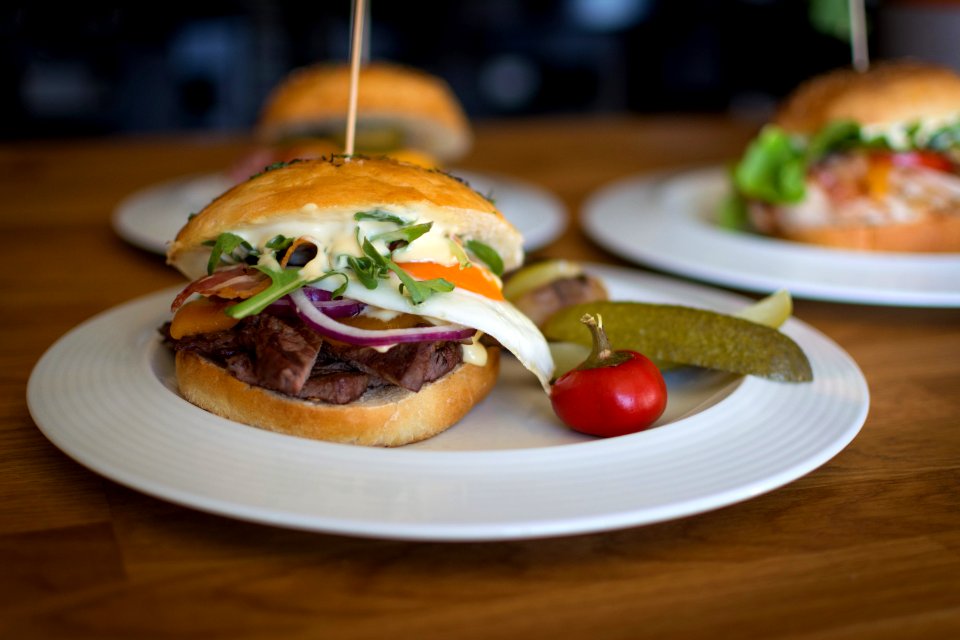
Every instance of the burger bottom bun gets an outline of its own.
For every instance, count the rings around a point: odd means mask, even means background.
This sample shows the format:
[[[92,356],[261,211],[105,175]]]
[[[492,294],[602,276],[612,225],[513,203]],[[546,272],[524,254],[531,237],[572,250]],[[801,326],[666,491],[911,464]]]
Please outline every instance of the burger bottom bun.
[[[929,214],[917,221],[899,224],[804,227],[778,230],[775,235],[789,240],[835,248],[869,251],[906,252],[960,252],[960,215]]]
[[[456,423],[492,390],[499,372],[499,348],[489,348],[486,366],[462,364],[440,379],[424,385],[419,392],[412,392],[392,385],[368,391],[358,400],[343,406],[294,398],[260,387],[249,385],[232,376],[227,370],[194,353],[180,352],[176,353],[176,376],[181,394],[190,402],[221,417],[268,430],[301,437],[350,444],[392,447],[424,440],[440,433]]]

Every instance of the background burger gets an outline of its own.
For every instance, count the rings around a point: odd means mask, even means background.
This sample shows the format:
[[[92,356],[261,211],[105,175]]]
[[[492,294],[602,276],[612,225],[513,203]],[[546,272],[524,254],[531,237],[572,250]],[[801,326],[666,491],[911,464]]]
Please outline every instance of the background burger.
[[[168,261],[193,280],[173,302],[174,318],[162,329],[175,353],[179,390],[188,401],[224,417],[263,428],[306,437],[359,444],[396,446],[430,437],[453,425],[490,391],[498,373],[498,349],[480,341],[486,335],[511,352],[547,387],[553,365],[547,344],[533,323],[502,298],[500,274],[522,263],[522,238],[490,202],[451,176],[393,160],[337,157],[296,162],[262,173],[226,192],[188,222],[168,249]]]
[[[784,103],[773,122],[763,129],[732,172],[735,195],[723,214],[725,225],[734,226],[745,223],[758,232],[792,240],[842,248],[885,251],[960,252],[960,76],[946,68],[909,62],[879,64],[866,73],[840,70],[815,78],[800,86]]]
[[[440,78],[411,67],[379,62],[361,66],[357,100],[355,152],[372,156],[385,155],[431,168],[445,165],[465,155],[472,143],[472,133],[461,105],[449,86]],[[244,179],[274,162],[342,153],[349,104],[350,68],[345,64],[321,64],[294,70],[274,89],[265,102],[255,131],[260,148],[241,161],[230,173],[238,181]]]

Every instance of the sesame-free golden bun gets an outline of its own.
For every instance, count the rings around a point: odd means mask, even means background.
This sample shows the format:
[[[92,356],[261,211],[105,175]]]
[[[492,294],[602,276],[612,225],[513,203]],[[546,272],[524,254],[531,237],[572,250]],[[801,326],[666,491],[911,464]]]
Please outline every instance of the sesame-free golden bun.
[[[357,120],[358,136],[365,130],[380,128],[399,130],[403,136],[402,146],[423,151],[444,163],[462,157],[470,148],[472,136],[468,121],[459,102],[446,82],[436,76],[405,66],[380,62],[373,62],[361,67],[357,94]],[[345,64],[318,64],[293,71],[267,98],[257,126],[257,135],[264,143],[276,143],[283,138],[330,133],[343,134],[349,107],[350,67]],[[368,151],[358,146],[357,151]]]
[[[775,235],[787,240],[833,248],[866,251],[922,253],[960,253],[960,216],[925,212],[920,212],[916,220],[898,223],[876,224],[863,223],[826,225],[811,227],[797,227],[781,229]]]
[[[960,116],[960,76],[949,68],[925,63],[909,61],[880,62],[863,73],[850,69],[839,69],[810,79],[799,86],[784,102],[773,122],[788,131],[808,135],[813,134],[832,121],[841,120],[852,120],[863,126],[885,126],[907,123],[920,119],[946,119]]]
[[[167,261],[193,280],[203,275],[210,247],[205,244],[226,232],[239,234],[276,225],[339,222],[352,227],[355,213],[377,209],[415,215],[419,219],[432,221],[457,235],[483,242],[499,252],[507,271],[519,267],[523,259],[522,236],[503,216],[493,203],[459,180],[445,173],[386,158],[336,157],[298,161],[260,174],[231,188],[190,219],[167,249]]]
[[[183,351],[177,353],[175,362],[178,385],[181,393],[189,402],[222,417],[271,431],[307,438],[347,444],[393,447],[420,441],[439,434],[459,421],[492,390],[499,372],[499,348],[487,348],[487,362],[482,366],[462,363],[449,373],[414,392],[395,386],[372,388],[355,401],[342,405],[323,403],[288,396],[240,381],[224,368],[195,353]]]

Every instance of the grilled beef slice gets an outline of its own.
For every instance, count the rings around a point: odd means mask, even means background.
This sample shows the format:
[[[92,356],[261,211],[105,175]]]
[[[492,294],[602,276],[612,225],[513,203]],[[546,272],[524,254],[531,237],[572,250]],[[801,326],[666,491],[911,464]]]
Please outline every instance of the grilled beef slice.
[[[168,345],[175,351],[185,350],[195,352],[224,367],[235,377],[248,384],[264,387],[287,395],[334,404],[345,404],[356,400],[369,388],[392,384],[417,392],[425,383],[438,379],[456,367],[463,360],[459,343],[445,341],[400,344],[382,353],[374,349],[327,341],[298,319],[263,313],[243,319],[230,330],[186,336],[177,341],[169,336],[169,323],[160,329]]]
[[[309,377],[323,341],[321,336],[302,323],[291,323],[269,314],[260,314],[251,317],[250,328],[245,331],[244,336],[245,341],[252,342],[256,373],[261,385],[288,395],[297,396]]]

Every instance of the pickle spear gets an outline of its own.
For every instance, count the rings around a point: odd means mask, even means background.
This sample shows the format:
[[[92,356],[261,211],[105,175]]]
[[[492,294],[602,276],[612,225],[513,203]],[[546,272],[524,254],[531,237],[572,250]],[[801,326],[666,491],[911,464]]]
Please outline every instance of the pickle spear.
[[[797,344],[776,329],[740,318],[715,312],[683,306],[632,302],[599,301],[568,307],[553,315],[542,330],[549,340],[590,344],[590,332],[579,320],[586,313],[602,316],[604,328],[613,348],[637,351],[657,361],[716,369],[744,375],[752,375],[782,382],[805,382],[813,379],[809,360]]]

